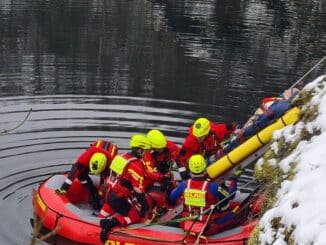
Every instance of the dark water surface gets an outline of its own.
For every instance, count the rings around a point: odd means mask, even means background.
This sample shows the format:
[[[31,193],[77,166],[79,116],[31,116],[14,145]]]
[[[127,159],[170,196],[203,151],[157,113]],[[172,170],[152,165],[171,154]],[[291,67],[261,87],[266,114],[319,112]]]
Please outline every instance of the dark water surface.
[[[0,244],[28,244],[30,239],[29,219],[32,215],[31,200],[32,189],[38,185],[40,181],[54,173],[67,170],[80,152],[97,138],[109,138],[124,151],[128,148],[128,140],[134,132],[144,132],[153,127],[161,128],[170,139],[182,144],[187,129],[196,117],[205,116],[217,122],[245,121],[264,96],[278,94],[297,80],[325,55],[326,45],[326,2],[322,0],[307,1],[303,0],[289,1],[265,0],[179,0],[155,1],[133,0],[112,1],[98,0],[0,0],[0,221]],[[305,81],[309,81],[317,76],[325,73],[325,65],[320,65]],[[20,127],[12,131],[4,131],[13,128],[23,120],[30,108],[34,109],[27,121]]]

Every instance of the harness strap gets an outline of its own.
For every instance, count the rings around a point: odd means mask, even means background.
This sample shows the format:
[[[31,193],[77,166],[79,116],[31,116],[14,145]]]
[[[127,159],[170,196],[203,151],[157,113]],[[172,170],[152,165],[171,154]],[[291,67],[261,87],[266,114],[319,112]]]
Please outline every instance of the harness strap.
[[[204,181],[200,190],[203,191],[207,191],[208,185],[208,181]],[[204,207],[200,207],[199,210],[200,208],[200,212],[198,220],[202,220],[203,217]],[[185,188],[190,189],[191,189],[190,184],[192,180],[190,179],[188,180],[187,181],[187,187]],[[190,214],[191,217],[192,215],[192,206],[190,205],[188,205],[188,209]]]
[[[108,179],[108,181],[107,182],[113,187],[117,184],[118,180],[118,178],[120,175],[116,173],[111,169],[110,168],[110,173]],[[128,185],[126,179],[124,182],[123,178],[121,181],[119,181],[121,185],[129,189],[130,185]],[[126,159],[127,163],[126,162],[126,166],[131,162],[139,159],[135,157],[133,157],[129,159]]]
[[[223,149],[219,142],[215,133],[213,132],[209,134],[212,135],[214,144],[214,149],[219,149],[217,150]],[[200,142],[200,146],[202,150],[203,153],[201,154],[204,156],[206,156],[206,152],[208,154],[212,154],[212,152],[208,152],[206,151],[204,141],[202,142]]]

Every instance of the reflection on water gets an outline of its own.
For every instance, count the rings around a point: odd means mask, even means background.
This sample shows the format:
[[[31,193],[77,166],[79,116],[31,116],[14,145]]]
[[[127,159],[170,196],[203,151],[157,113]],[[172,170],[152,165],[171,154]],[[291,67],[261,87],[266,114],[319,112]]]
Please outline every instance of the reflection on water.
[[[326,14],[324,1],[263,1],[249,0],[235,1],[223,0],[153,1],[57,1],[8,1],[0,1],[1,42],[0,75],[1,95],[70,94],[86,94],[123,95],[193,101],[211,104],[231,104],[231,100],[220,95],[231,94],[243,98],[249,93],[254,95],[248,102],[257,101],[253,99],[283,89],[302,75],[321,57],[326,47]]]
[[[67,170],[80,152],[97,138],[109,138],[124,151],[128,148],[128,139],[134,132],[144,132],[153,127],[161,128],[171,140],[181,143],[188,127],[196,117],[204,115],[217,122],[244,121],[265,95],[276,95],[296,81],[322,57],[326,49],[326,3],[322,0],[307,1],[255,0],[196,0],[136,1],[36,0],[0,0],[0,132],[18,125],[32,107],[33,113],[22,126],[8,134],[0,134],[0,218],[7,221],[0,224],[0,244],[27,244],[30,237],[31,191],[41,180],[54,173]],[[306,80],[321,74],[325,69],[325,65],[321,65]]]

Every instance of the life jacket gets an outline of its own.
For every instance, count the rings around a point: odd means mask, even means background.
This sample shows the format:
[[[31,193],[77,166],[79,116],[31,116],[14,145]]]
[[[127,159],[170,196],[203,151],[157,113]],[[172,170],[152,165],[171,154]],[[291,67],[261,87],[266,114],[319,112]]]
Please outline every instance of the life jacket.
[[[211,205],[216,202],[216,198],[208,192],[208,187],[209,183],[208,181],[200,180],[195,180],[189,179],[186,184],[186,188],[183,194],[184,198],[184,211],[188,213],[189,216],[198,215],[199,215],[199,219],[197,220],[202,220],[204,210],[208,208]]]
[[[110,166],[110,174],[107,181],[107,186],[110,186],[110,189],[115,192],[121,197],[130,197],[133,189],[133,187],[130,179],[127,177],[125,169],[131,162],[139,160],[138,158],[131,155],[127,153],[122,154],[124,155],[117,155],[114,159],[114,160]]]

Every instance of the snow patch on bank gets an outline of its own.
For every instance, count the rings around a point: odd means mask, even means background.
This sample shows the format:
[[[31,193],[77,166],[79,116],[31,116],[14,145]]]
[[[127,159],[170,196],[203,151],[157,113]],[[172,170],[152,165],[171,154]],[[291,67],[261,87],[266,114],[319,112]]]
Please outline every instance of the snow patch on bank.
[[[274,138],[284,137],[286,142],[292,142],[299,139],[300,134],[304,128],[310,133],[320,131],[320,135],[315,135],[308,141],[301,141],[293,152],[287,157],[278,163],[282,170],[286,173],[291,170],[290,163],[296,163],[295,170],[296,174],[292,180],[285,180],[282,184],[277,196],[278,200],[272,209],[266,212],[260,221],[260,227],[261,231],[259,236],[260,244],[270,244],[281,245],[286,244],[285,231],[293,230],[291,238],[295,244],[318,244],[322,245],[326,244],[326,95],[326,76],[321,76],[304,87],[303,91],[315,91],[312,100],[305,106],[318,105],[318,116],[311,122],[306,123],[300,122],[295,125],[279,131],[274,134]],[[272,227],[272,221],[278,218],[281,224],[277,230]],[[274,151],[277,152],[277,146],[273,145]]]

